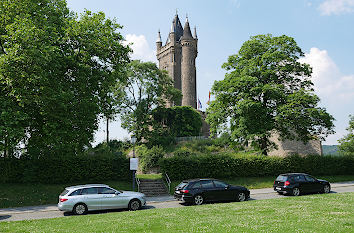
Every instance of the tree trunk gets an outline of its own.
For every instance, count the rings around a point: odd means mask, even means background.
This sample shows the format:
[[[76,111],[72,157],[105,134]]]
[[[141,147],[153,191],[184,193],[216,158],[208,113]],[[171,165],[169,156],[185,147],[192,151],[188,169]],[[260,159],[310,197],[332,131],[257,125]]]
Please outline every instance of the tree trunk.
[[[109,117],[106,117],[106,140],[108,146],[109,140]]]
[[[265,136],[263,137],[262,137],[260,145],[261,147],[262,154],[266,156],[268,155],[267,152],[267,137]]]
[[[8,146],[9,142],[8,144],[8,138],[9,137],[5,136],[4,147],[4,156],[6,159],[9,155]]]

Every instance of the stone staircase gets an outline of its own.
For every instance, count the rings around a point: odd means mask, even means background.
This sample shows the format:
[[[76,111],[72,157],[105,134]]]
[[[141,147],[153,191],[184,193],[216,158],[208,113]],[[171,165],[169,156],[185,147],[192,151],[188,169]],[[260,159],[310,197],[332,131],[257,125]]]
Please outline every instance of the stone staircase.
[[[164,180],[157,180],[141,179],[140,182],[139,188],[139,192],[144,193],[147,197],[160,196],[169,195],[168,191],[163,181]]]

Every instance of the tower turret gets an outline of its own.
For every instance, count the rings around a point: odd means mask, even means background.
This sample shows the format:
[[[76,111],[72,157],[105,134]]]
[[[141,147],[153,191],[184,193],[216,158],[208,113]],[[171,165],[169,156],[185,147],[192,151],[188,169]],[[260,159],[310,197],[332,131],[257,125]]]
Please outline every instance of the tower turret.
[[[181,71],[182,91],[183,96],[182,101],[182,106],[192,106],[193,108],[197,108],[196,82],[196,73],[195,60],[197,56],[197,40],[193,38],[190,28],[188,18],[187,16],[183,32],[183,35],[181,39],[182,53]]]
[[[158,37],[156,41],[157,52],[158,51],[160,50],[162,46],[162,42],[160,33],[160,29],[158,32]]]
[[[174,81],[174,87],[182,91],[183,96],[182,99],[182,103],[168,103],[167,106],[179,105],[196,107],[196,78],[195,59],[197,55],[197,40],[192,35],[190,28],[189,23],[187,18],[185,27],[183,29],[177,13],[173,19],[170,31],[165,44],[163,45],[161,41],[161,36],[159,31],[157,42],[156,40],[157,52],[157,58],[159,62],[159,68],[167,71],[169,75]],[[182,84],[182,79],[184,79],[184,84]]]

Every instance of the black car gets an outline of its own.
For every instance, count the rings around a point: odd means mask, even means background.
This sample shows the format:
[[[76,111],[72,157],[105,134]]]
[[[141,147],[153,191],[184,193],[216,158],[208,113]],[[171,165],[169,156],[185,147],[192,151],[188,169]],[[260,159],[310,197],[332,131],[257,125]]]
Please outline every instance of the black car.
[[[302,173],[288,173],[286,174],[282,174],[278,176],[274,182],[274,191],[276,191],[280,194],[290,194],[294,196],[298,196],[305,193],[329,193],[331,188],[329,181],[317,179],[310,175]]]
[[[187,203],[192,203],[196,205],[200,205],[205,202],[218,201],[243,201],[247,200],[250,196],[250,192],[247,188],[240,186],[233,186],[226,183],[220,180],[214,179],[193,179],[191,180],[186,180],[181,182],[175,189],[174,197],[178,200],[183,201]]]

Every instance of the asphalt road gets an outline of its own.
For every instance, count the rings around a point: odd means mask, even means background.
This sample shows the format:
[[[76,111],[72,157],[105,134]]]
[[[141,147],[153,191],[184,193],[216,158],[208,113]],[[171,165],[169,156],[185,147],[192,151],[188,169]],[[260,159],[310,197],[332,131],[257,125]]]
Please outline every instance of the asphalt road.
[[[40,206],[30,207],[16,208],[0,209],[0,221],[16,221],[36,219],[51,218],[64,217],[73,215],[69,213],[63,213],[57,209],[56,205],[48,205],[46,206]],[[186,206],[177,201],[174,201],[172,197],[168,197],[152,198],[148,199],[147,206],[143,209],[164,208],[178,208]],[[283,198],[285,196],[276,194],[270,187],[265,189],[255,189],[251,190],[251,198],[247,201],[279,198]],[[335,193],[354,192],[354,182],[343,182],[341,183],[332,184],[332,189],[331,193]],[[97,211],[89,212],[88,216],[89,215],[96,214],[104,214],[110,212],[116,212],[127,211],[125,210],[115,210],[111,211]]]

